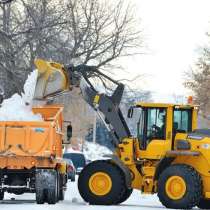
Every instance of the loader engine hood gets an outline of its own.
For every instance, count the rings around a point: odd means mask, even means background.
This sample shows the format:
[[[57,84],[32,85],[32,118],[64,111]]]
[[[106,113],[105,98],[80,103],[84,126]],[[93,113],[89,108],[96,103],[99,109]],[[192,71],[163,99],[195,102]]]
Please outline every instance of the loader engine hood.
[[[195,140],[201,140],[206,137],[209,137],[210,139],[210,129],[197,129],[195,130],[191,133],[188,134],[188,138]]]

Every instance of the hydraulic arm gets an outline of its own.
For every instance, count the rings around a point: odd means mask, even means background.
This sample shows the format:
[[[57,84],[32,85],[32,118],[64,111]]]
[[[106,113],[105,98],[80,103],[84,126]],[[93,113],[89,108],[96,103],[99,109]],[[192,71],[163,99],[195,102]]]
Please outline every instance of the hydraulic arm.
[[[126,122],[119,106],[121,101],[124,90],[124,85],[112,79],[98,70],[95,66],[80,65],[75,67],[71,66],[66,67],[67,71],[70,76],[70,81],[74,82],[80,79],[80,86],[83,96],[84,100],[93,108],[98,112],[101,117],[100,113],[103,113],[104,117],[105,124],[113,136],[115,145],[118,145],[122,139],[130,136],[130,132]],[[99,93],[94,87],[89,78],[96,76],[102,77],[109,81],[113,82],[117,87],[113,92],[111,96],[104,93]],[[103,121],[103,117],[102,118]]]
[[[84,100],[93,108],[99,113],[103,113],[104,117],[105,118],[101,117],[107,127],[113,136],[114,143],[116,146],[121,142],[123,138],[130,137],[130,132],[119,106],[121,101],[124,90],[124,85],[116,81],[99,71],[95,66],[81,65],[76,66],[70,65],[65,66],[58,63],[45,61],[40,59],[36,59],[35,64],[39,73],[35,94],[35,98],[42,99],[50,96],[54,96],[61,93],[69,88],[74,87],[80,87]],[[96,76],[102,80],[104,79],[109,82],[113,83],[116,87],[111,96],[104,93],[100,93],[94,88],[94,84],[91,82],[91,78],[95,78]]]

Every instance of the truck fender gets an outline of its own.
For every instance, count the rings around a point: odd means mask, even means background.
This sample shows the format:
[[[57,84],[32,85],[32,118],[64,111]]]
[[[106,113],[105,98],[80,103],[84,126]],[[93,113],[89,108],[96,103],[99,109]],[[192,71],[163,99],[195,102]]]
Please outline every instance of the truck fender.
[[[122,171],[124,173],[126,186],[127,186],[130,190],[132,182],[132,178],[131,173],[129,169],[121,160],[118,156],[114,155],[108,155],[103,157],[107,158],[107,161],[109,161],[113,163],[119,167]]]
[[[171,164],[175,158],[176,157],[165,157],[161,159],[156,168],[154,179],[154,180],[158,180],[158,179],[160,175],[167,167],[171,165]]]

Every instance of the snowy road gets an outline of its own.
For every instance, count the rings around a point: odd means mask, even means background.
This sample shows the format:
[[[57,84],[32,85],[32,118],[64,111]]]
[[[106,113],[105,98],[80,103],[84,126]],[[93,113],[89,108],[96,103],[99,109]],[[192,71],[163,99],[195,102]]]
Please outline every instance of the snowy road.
[[[37,205],[35,202],[35,196],[32,194],[25,194],[20,196],[16,196],[12,194],[6,194],[5,199],[4,201],[0,202],[0,209],[3,210],[48,210],[46,209],[55,210],[99,210],[97,209],[104,210],[154,210],[162,210],[166,209],[161,205],[156,196],[142,195],[141,195],[139,191],[134,191],[130,198],[124,203],[120,205],[114,206],[91,206],[85,203],[80,196],[78,191],[76,182],[74,183],[69,182],[68,185],[68,191],[66,192],[65,201],[59,203],[55,205],[50,205],[46,204],[42,205]]]

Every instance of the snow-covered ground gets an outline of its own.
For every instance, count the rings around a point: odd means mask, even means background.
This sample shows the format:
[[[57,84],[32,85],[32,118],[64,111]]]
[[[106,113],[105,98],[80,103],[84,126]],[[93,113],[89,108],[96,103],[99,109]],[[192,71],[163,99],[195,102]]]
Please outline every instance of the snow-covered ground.
[[[130,198],[125,202],[119,205],[113,206],[93,206],[89,205],[82,200],[77,189],[77,182],[68,182],[68,189],[66,193],[65,200],[55,205],[50,205],[46,204],[42,205],[37,205],[35,202],[35,194],[24,194],[20,196],[16,196],[11,194],[6,194],[6,197],[4,201],[0,202],[0,209],[3,210],[58,210],[113,210],[151,210],[166,209],[161,204],[158,199],[156,195],[150,196],[152,195],[143,195],[138,191],[134,190],[134,191]]]

